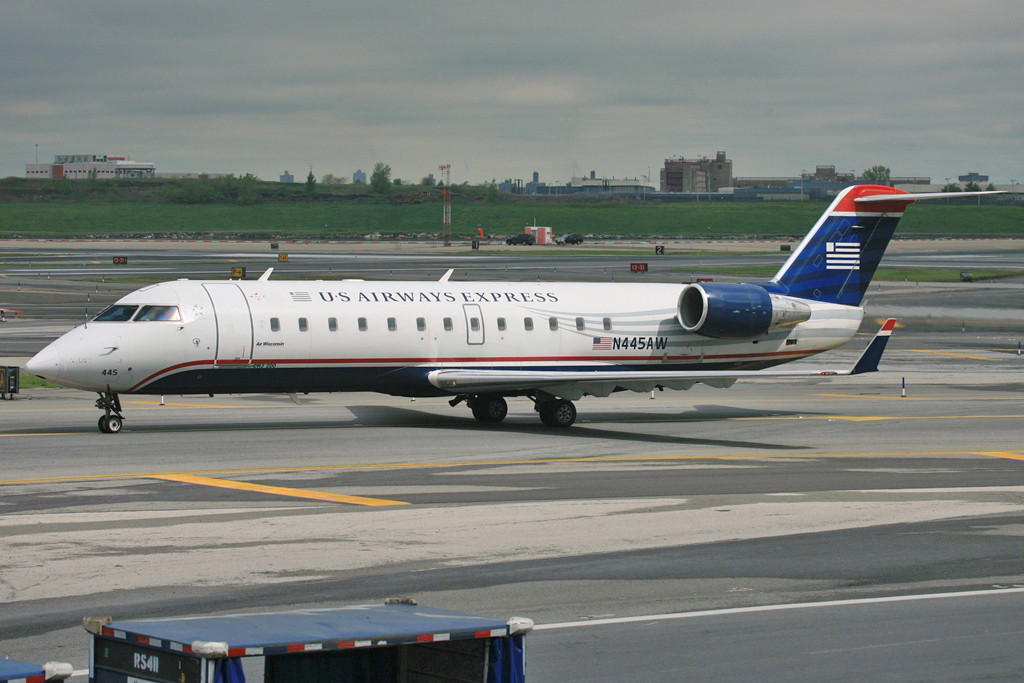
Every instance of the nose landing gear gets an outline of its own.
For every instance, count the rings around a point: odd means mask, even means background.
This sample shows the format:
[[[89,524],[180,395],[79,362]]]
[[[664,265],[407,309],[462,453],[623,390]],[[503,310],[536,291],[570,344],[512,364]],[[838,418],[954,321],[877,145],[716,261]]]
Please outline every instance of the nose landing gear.
[[[120,432],[123,426],[123,416],[121,413],[121,407],[118,395],[108,390],[100,393],[100,397],[96,401],[95,406],[104,411],[104,415],[99,418],[98,423],[98,427],[101,432],[114,434]]]

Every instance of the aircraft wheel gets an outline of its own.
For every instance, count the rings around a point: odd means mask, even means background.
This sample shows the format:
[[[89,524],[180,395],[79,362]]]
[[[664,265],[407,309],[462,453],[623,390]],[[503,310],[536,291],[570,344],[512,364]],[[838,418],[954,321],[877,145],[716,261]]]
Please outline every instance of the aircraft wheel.
[[[119,416],[115,415],[111,415],[107,420],[107,433],[115,434],[120,432],[122,428],[123,424],[122,420]]]
[[[108,419],[105,415],[99,417],[98,423],[98,427],[100,432],[105,433],[109,433],[108,426]]]
[[[482,423],[497,423],[502,421],[507,415],[508,409],[506,400],[501,395],[483,395],[477,397],[474,401],[471,409],[475,418]]]
[[[542,422],[547,426],[557,428],[566,428],[572,425],[575,421],[577,416],[577,412],[572,402],[564,399],[558,399],[543,404],[539,407],[539,411]]]

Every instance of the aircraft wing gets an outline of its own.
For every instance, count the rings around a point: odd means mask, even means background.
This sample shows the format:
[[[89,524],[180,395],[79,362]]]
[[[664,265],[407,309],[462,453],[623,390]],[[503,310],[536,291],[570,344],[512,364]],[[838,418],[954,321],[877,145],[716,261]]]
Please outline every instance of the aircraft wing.
[[[852,375],[875,371],[895,324],[896,319],[889,319],[883,325],[853,366],[847,370],[774,370],[699,371],[615,370],[576,371],[456,369],[430,371],[427,379],[438,388],[458,394],[521,392],[539,390],[574,401],[584,395],[607,396],[618,390],[648,392],[660,387],[672,389],[690,389],[696,382],[719,388],[727,388],[742,378],[827,378]]]

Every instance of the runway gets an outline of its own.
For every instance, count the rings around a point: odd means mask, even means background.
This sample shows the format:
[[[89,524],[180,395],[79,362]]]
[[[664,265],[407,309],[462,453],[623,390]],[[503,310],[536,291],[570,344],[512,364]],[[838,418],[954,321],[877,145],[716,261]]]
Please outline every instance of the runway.
[[[88,660],[82,616],[108,614],[120,619],[355,604],[408,595],[427,605],[497,617],[528,616],[539,626],[527,639],[528,680],[1016,680],[1022,673],[1024,518],[1024,359],[1017,354],[1013,328],[967,330],[933,319],[933,329],[898,328],[878,373],[822,383],[749,381],[727,390],[706,389],[580,400],[578,424],[563,432],[543,428],[526,400],[511,400],[508,420],[494,427],[477,424],[463,405],[362,394],[184,397],[125,397],[125,430],[116,436],[99,434],[91,394],[42,388],[0,404],[0,528],[5,560],[0,567],[2,654],[26,661],[64,660],[83,670]],[[961,287],[894,294],[887,306],[972,306],[978,291]],[[842,367],[854,361],[867,336],[808,364]]]

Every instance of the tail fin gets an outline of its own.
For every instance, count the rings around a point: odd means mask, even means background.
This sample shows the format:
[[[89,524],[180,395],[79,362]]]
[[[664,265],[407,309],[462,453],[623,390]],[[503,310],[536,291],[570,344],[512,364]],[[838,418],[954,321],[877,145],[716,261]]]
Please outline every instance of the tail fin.
[[[891,187],[871,185],[856,185],[843,189],[771,281],[784,287],[789,296],[856,306],[860,304],[892,235],[906,207],[919,197]]]
[[[919,200],[957,198],[1003,193],[999,191],[964,192],[951,195],[947,193],[909,193],[892,187],[873,185],[856,185],[843,189],[772,280],[786,294],[795,297],[856,306],[860,304],[893,233],[907,206]]]

